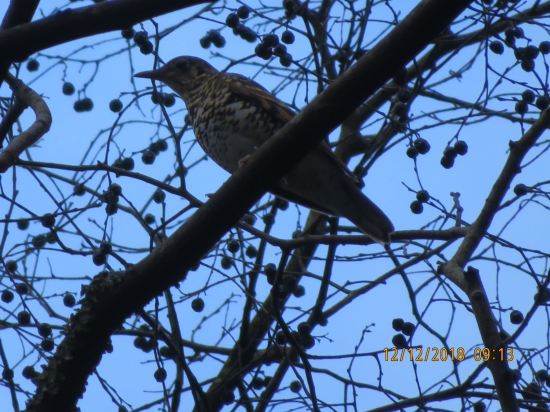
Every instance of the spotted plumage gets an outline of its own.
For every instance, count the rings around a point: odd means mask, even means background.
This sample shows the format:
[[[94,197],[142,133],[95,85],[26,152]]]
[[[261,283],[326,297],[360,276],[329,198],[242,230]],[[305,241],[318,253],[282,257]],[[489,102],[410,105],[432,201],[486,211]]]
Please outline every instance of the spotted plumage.
[[[203,60],[188,55],[173,59],[157,70],[138,73],[136,77],[156,79],[166,84],[182,97],[187,107],[197,141],[210,158],[230,173],[236,172],[242,160],[252,153],[291,119],[295,113],[260,85],[242,75],[220,72]],[[286,199],[327,214],[346,217],[377,242],[388,243],[394,229],[391,222],[381,210],[361,192],[357,185],[357,179],[332,152],[324,141],[286,175],[271,192]]]

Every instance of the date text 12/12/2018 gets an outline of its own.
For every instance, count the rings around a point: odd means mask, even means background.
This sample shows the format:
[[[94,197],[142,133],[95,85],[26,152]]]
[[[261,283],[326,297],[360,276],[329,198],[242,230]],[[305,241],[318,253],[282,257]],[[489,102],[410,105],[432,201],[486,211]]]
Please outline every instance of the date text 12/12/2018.
[[[466,353],[463,347],[453,348],[443,348],[431,347],[423,348],[419,347],[413,348],[394,348],[384,348],[383,351],[385,355],[385,361],[402,361],[406,360],[415,361],[444,361],[451,360],[464,361],[466,358]],[[513,348],[483,348],[475,347],[473,355],[474,360],[486,362],[490,360],[508,361],[509,362],[514,359]]]

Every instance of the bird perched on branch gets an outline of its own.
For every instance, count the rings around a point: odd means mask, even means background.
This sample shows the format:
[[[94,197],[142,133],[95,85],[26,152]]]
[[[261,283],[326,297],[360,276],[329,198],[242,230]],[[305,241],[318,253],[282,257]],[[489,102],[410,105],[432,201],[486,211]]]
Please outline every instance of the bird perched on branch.
[[[256,82],[237,74],[220,72],[204,60],[189,56],[182,56],[173,59],[158,69],[135,74],[136,77],[153,79],[163,82],[181,96],[187,107],[197,141],[208,156],[229,173],[235,172],[244,160],[296,115],[293,111]],[[358,180],[334,154],[326,143],[322,142],[279,182],[270,192],[285,199],[326,214],[345,217],[355,224],[366,234],[381,243],[390,243],[390,234],[394,229],[390,219],[358,188]]]

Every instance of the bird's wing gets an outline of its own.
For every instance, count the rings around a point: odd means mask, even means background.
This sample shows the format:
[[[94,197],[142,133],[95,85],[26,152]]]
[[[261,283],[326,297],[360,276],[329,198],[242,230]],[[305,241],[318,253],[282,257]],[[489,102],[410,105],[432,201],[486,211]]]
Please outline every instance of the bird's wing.
[[[220,73],[220,77],[228,84],[232,92],[260,107],[271,115],[275,121],[280,122],[282,126],[291,120],[296,114],[281,101],[266,89],[256,82],[245,77],[239,74],[231,73]],[[358,184],[358,178],[347,168],[346,164],[336,157],[326,142],[323,140],[317,149],[325,155],[327,159],[336,165]]]
[[[295,113],[266,89],[254,81],[247,78],[241,75],[232,73],[220,73],[222,78],[229,86],[232,92],[236,95],[251,102],[256,106],[260,107],[271,115],[277,121],[284,125],[294,117]]]

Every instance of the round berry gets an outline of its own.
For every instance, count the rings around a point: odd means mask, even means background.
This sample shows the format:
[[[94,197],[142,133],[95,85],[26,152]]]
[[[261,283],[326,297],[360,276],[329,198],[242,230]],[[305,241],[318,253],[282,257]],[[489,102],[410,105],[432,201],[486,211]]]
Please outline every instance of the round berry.
[[[158,204],[160,204],[164,202],[166,196],[164,191],[162,189],[158,188],[157,188],[153,194],[153,201]]]
[[[290,383],[290,390],[294,393],[299,393],[302,388],[302,386],[300,382],[301,381],[295,380]]]
[[[255,54],[259,57],[265,60],[269,60],[272,56],[272,51],[266,44],[262,42],[263,43],[258,43],[255,48]]]
[[[539,96],[536,100],[535,105],[538,109],[542,110],[546,110],[548,108],[550,101],[547,96]]]
[[[126,29],[121,30],[121,36],[126,39],[129,40],[133,38],[135,33],[135,30],[131,27]]]
[[[85,188],[83,184],[76,184],[73,188],[73,194],[77,196],[81,196],[85,194]]]
[[[392,342],[395,347],[399,349],[403,349],[407,347],[407,341],[404,335],[400,333],[393,336],[395,337],[392,338]]]
[[[129,157],[125,157],[127,158],[123,158],[121,162],[121,167],[125,170],[129,170],[127,171],[133,170],[134,166],[134,162],[133,158]]]
[[[23,310],[18,313],[17,316],[18,323],[22,325],[27,325],[30,323],[31,317],[29,312]]]
[[[521,93],[522,99],[524,102],[529,103],[533,103],[535,99],[535,94],[532,89],[527,89]]]
[[[33,368],[35,367],[28,365],[24,367],[22,371],[22,376],[26,379],[31,379],[36,377],[40,374]]]
[[[279,45],[279,39],[277,35],[275,34],[266,34],[262,39],[262,43],[266,45],[264,46],[271,48],[271,47],[275,47],[278,43]]]
[[[2,371],[2,378],[5,380],[9,380],[13,379],[14,375],[14,373],[12,369],[4,367]]]
[[[106,241],[102,241],[100,244],[99,249],[102,253],[107,254],[113,253],[112,252],[112,245],[110,242]]]
[[[254,258],[256,257],[258,252],[256,248],[252,245],[248,245],[245,252],[246,256],[250,258]]]
[[[402,326],[402,333],[407,336],[411,336],[414,331],[415,327],[413,323],[409,322],[404,322],[404,323]]]
[[[410,146],[409,148],[408,146],[406,153],[409,158],[413,159],[417,157],[418,155],[418,151],[415,146]]]
[[[123,107],[123,106],[122,102],[118,99],[112,99],[109,104],[109,108],[112,112],[117,113],[121,111]]]
[[[165,107],[172,107],[175,103],[175,98],[173,94],[163,94],[162,97],[162,101]]]
[[[155,156],[156,157],[154,152],[150,150],[145,150],[147,151],[144,151],[141,158],[143,163],[147,165],[153,164],[155,160]]]
[[[81,103],[82,111],[90,111],[92,110],[94,105],[92,100],[89,98],[87,97],[81,100],[80,99]]]
[[[17,220],[17,226],[19,230],[27,230],[29,226],[29,220],[24,219],[21,219]]]
[[[44,235],[43,234],[39,234],[39,235],[34,236],[31,242],[32,242],[33,247],[36,249],[40,249],[44,247],[46,243],[46,239]]]
[[[29,286],[25,283],[18,283],[15,285],[16,289],[16,290],[19,294],[24,295],[29,293]]]
[[[73,84],[69,82],[64,82],[62,88],[62,93],[65,95],[70,95],[74,94],[75,90],[75,88]]]
[[[107,259],[107,257],[105,253],[104,253],[100,250],[94,250],[92,257],[93,262],[96,266],[100,266],[105,264]]]
[[[237,11],[237,14],[240,19],[245,19],[249,17],[249,11],[250,11],[248,7],[244,5],[243,5],[239,7]]]
[[[270,285],[273,285],[277,273],[277,269],[274,263],[269,263],[265,265],[264,270],[265,275],[266,273],[267,280]]]
[[[41,341],[41,346],[43,350],[49,352],[53,350],[55,345],[54,346],[54,341],[50,338],[46,338]]]
[[[529,192],[529,188],[524,184],[522,184],[520,183],[515,186],[513,190],[517,197],[518,196],[522,196]]]
[[[196,312],[202,312],[205,306],[205,304],[202,298],[198,297],[194,299],[193,299],[191,303],[191,305],[192,309]]]
[[[154,47],[151,41],[147,40],[143,45],[140,45],[140,52],[145,55],[151,54],[153,52],[154,48]]]
[[[41,217],[40,220],[43,227],[50,228],[54,226],[55,224],[55,219],[54,215],[50,213],[47,213]]]
[[[294,296],[298,298],[301,297],[305,295],[305,287],[302,285],[297,285],[294,289],[292,293]]]
[[[72,307],[76,304],[76,300],[73,294],[68,293],[63,296],[63,304],[67,307]]]
[[[425,154],[430,151],[430,146],[429,142],[425,139],[421,138],[418,138],[413,141],[414,146],[421,155]]]
[[[459,140],[454,143],[454,148],[457,154],[464,156],[468,151],[468,146],[466,142],[462,140]]]
[[[290,67],[290,66],[292,63],[292,57],[289,53],[285,53],[284,55],[279,58],[279,60],[280,64],[284,67]]]
[[[251,381],[251,385],[254,389],[258,390],[263,388],[265,385],[264,380],[262,377],[256,376]]]
[[[537,58],[539,54],[540,53],[538,48],[536,46],[532,45],[528,45],[528,46],[524,48],[523,54],[526,59],[533,60]]]
[[[241,37],[242,38],[250,43],[252,43],[256,41],[257,40],[257,36],[255,32],[251,29],[247,27],[243,26],[239,33]]]
[[[501,41],[495,40],[496,41],[492,41],[489,45],[489,49],[494,53],[499,55],[503,54],[504,50],[504,47]]]
[[[201,38],[200,38],[199,42],[202,48],[207,49],[211,46],[211,40],[209,36],[205,36]]]
[[[520,324],[523,320],[524,318],[523,313],[517,310],[513,310],[510,314],[510,322],[513,324]]]
[[[35,59],[30,59],[27,63],[26,67],[29,72],[33,72],[38,70],[39,68],[39,62]]]
[[[430,197],[428,191],[424,190],[419,190],[416,194],[416,198],[419,202],[424,203],[428,202],[428,201]]]
[[[286,30],[282,33],[281,37],[281,41],[286,44],[293,44],[295,40],[295,36],[294,35],[291,31],[287,30]]]
[[[148,37],[146,32],[144,31],[139,31],[134,34],[133,39],[136,45],[141,46],[147,42],[148,41]]]
[[[454,163],[454,158],[445,156],[442,156],[440,163],[444,168],[449,169],[453,167]]]
[[[173,359],[176,357],[174,353],[170,348],[166,346],[162,346],[159,350],[159,354],[163,357],[169,359]]]
[[[162,151],[166,151],[168,147],[168,145],[166,141],[161,139],[154,142],[150,145],[149,149],[155,153],[155,155],[159,155],[157,154]]]
[[[230,256],[224,255],[222,258],[220,263],[222,268],[226,270],[228,270],[232,267],[233,263],[233,259]]]
[[[287,13],[292,13],[294,12],[296,8],[296,3],[293,1],[295,0],[283,0],[283,7]]]
[[[534,60],[524,59],[523,59],[521,63],[521,66],[524,71],[529,72],[533,71],[535,67],[535,63]]]
[[[158,368],[154,373],[154,377],[157,382],[162,382],[166,380],[167,374],[166,370],[163,368]]]
[[[514,382],[518,383],[516,382],[520,381],[522,375],[520,371],[517,369],[511,369],[510,372],[511,377],[513,382]]]
[[[149,225],[153,224],[155,221],[155,216],[153,214],[149,213],[146,213],[144,217],[144,221]]]
[[[541,381],[545,381],[548,379],[549,375],[547,370],[545,369],[541,369],[536,372],[536,374],[537,378]]]
[[[392,321],[392,328],[397,331],[401,331],[402,328],[404,324],[404,320],[401,318],[394,318]]]
[[[274,223],[275,219],[275,217],[273,213],[269,212],[270,213],[267,213],[262,217],[264,224],[268,225],[272,225]]]
[[[299,334],[302,335],[310,335],[311,333],[311,325],[306,322],[302,322],[298,325],[297,329]]]
[[[273,53],[278,56],[283,56],[287,54],[287,49],[285,45],[278,43],[273,49]]]
[[[230,253],[234,254],[238,252],[240,248],[240,244],[238,240],[232,239],[227,244],[227,249]]]
[[[231,28],[234,28],[238,26],[239,22],[239,17],[234,13],[230,13],[226,18],[226,25]]]
[[[410,205],[410,207],[411,211],[415,214],[421,214],[423,211],[423,207],[422,203],[417,200],[414,200]]]
[[[479,401],[473,404],[473,412],[485,412],[486,408],[485,402]]]
[[[52,331],[52,329],[50,325],[46,323],[42,323],[38,325],[38,333],[41,337],[45,338],[51,335]]]
[[[12,272],[12,273],[16,271],[18,267],[17,262],[12,260],[10,260],[6,262],[6,268],[8,272]]]
[[[14,298],[14,294],[10,290],[4,289],[6,290],[3,290],[0,296],[0,299],[5,303],[10,303]]]
[[[77,112],[79,113],[84,111],[84,106],[83,101],[79,99],[80,100],[75,101],[73,105],[73,109]]]
[[[545,55],[550,53],[550,42],[548,41],[542,41],[539,45],[539,49],[542,54],[546,54]]]
[[[444,149],[443,156],[453,159],[455,159],[457,155],[456,149],[455,148],[451,146],[448,146]]]
[[[241,220],[245,223],[251,226],[253,226],[254,225],[256,221],[256,217],[252,213],[248,213],[244,215]]]
[[[53,244],[57,243],[58,239],[58,237],[56,231],[51,231],[47,233],[45,237],[48,244]]]

